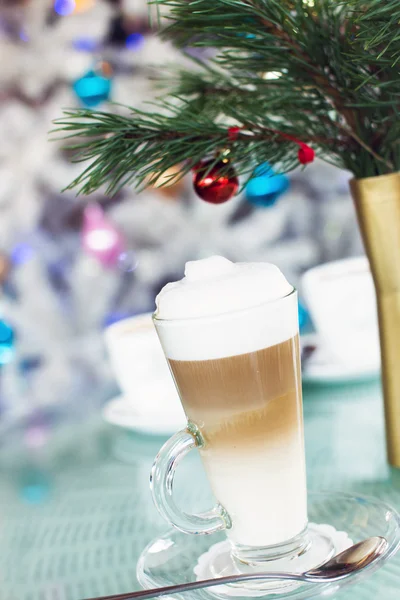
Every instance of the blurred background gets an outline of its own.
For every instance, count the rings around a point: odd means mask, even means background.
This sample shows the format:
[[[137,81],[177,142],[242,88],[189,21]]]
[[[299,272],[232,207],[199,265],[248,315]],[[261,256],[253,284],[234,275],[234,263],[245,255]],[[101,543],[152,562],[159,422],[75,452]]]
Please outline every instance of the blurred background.
[[[128,188],[111,198],[100,192],[88,197],[76,197],[75,192],[61,192],[84,167],[70,162],[70,153],[57,141],[48,141],[53,119],[60,117],[64,108],[84,106],[117,111],[122,109],[111,102],[140,107],[160,93],[154,81],[163,64],[178,64],[182,57],[172,46],[161,42],[148,18],[146,0],[0,0],[0,135],[0,279],[2,291],[0,303],[1,423],[7,422],[7,414],[33,413],[41,407],[75,406],[79,412],[101,405],[113,395],[115,385],[102,340],[103,328],[121,319],[153,310],[155,296],[166,282],[182,277],[185,261],[220,253],[233,261],[268,261],[276,263],[296,286],[304,270],[321,263],[363,253],[348,188],[349,175],[319,161],[290,175],[269,179],[264,168],[240,196],[220,206],[209,205],[195,195],[190,177],[170,188],[153,188],[140,194]],[[211,47],[202,51],[202,59],[213,54]]]
[[[160,93],[155,80],[163,65],[180,64],[184,59],[172,46],[161,42],[148,18],[146,0],[0,0],[0,519],[0,582],[2,600],[69,600],[136,588],[135,563],[145,544],[166,527],[152,505],[147,481],[153,458],[167,436],[182,427],[185,420],[147,313],[153,311],[155,296],[166,282],[182,278],[185,262],[219,253],[234,261],[267,261],[276,263],[299,290],[304,365],[309,367],[308,377],[323,385],[324,394],[308,390],[305,406],[308,447],[318,449],[318,461],[310,450],[308,460],[319,484],[327,478],[335,459],[355,469],[359,478],[368,478],[374,463],[368,458],[385,447],[383,443],[359,445],[360,461],[347,461],[353,435],[343,436],[340,427],[330,427],[334,408],[342,397],[374,428],[373,439],[383,435],[381,423],[368,408],[379,394],[378,387],[361,384],[351,392],[330,384],[378,377],[380,358],[372,357],[372,368],[357,346],[358,364],[335,362],[352,337],[365,347],[379,347],[352,333],[376,322],[372,279],[360,285],[359,271],[368,272],[367,262],[352,262],[333,277],[312,276],[304,287],[303,273],[319,264],[364,254],[348,189],[349,174],[318,161],[289,175],[269,178],[269,165],[263,166],[241,195],[219,206],[206,203],[195,195],[190,177],[169,188],[154,187],[139,194],[128,187],[112,198],[101,191],[86,198],[62,190],[81,172],[83,165],[70,163],[71,152],[49,136],[53,120],[60,117],[64,108],[89,107],[115,111],[124,110],[113,102],[142,108]],[[200,501],[202,509],[209,507],[208,488],[184,485],[194,470],[191,463],[182,472],[181,494],[186,506]],[[335,361],[315,352],[316,342],[306,336],[311,327],[310,311],[329,344],[338,348]],[[142,318],[151,325],[143,341],[134,332]],[[213,48],[205,48],[199,58],[213,56]],[[367,294],[370,299],[365,315],[360,315]],[[347,405],[341,423],[350,423]],[[120,322],[133,317],[127,328]]]

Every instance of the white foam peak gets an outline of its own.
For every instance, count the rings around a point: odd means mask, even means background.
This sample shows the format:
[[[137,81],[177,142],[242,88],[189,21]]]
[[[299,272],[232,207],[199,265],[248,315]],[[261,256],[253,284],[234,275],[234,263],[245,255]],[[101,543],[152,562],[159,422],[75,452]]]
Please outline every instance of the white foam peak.
[[[161,291],[156,300],[157,307],[156,318],[170,320],[215,316],[226,314],[236,311],[250,308],[264,303],[282,298],[290,293],[293,289],[279,269],[275,265],[268,263],[234,263],[221,256],[213,256],[202,260],[187,262],[185,270],[185,277],[180,281],[167,284]]]

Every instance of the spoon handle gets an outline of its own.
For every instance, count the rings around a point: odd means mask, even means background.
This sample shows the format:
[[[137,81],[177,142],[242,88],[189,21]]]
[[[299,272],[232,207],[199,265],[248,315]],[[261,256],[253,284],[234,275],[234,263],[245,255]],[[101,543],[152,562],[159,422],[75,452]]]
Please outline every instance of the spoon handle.
[[[245,581],[270,580],[310,581],[316,580],[316,577],[304,575],[286,573],[257,573],[238,575],[234,575],[211,579],[184,583],[165,587],[142,590],[135,592],[107,596],[96,598],[86,600],[143,600],[150,598],[174,594],[180,592],[184,592],[193,590]]]

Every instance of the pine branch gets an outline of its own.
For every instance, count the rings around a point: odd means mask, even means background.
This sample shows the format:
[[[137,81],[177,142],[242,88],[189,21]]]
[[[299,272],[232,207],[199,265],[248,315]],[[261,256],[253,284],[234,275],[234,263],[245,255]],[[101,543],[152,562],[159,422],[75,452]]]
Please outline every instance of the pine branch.
[[[68,147],[74,154],[73,162],[91,161],[83,173],[65,189],[78,187],[80,193],[89,194],[105,184],[107,194],[114,194],[125,185],[134,183],[137,187],[154,184],[164,172],[179,163],[183,163],[178,178],[193,169],[206,156],[214,156],[217,163],[221,150],[228,154],[241,173],[250,175],[254,169],[254,156],[257,164],[278,158],[285,170],[292,170],[297,163],[297,146],[271,128],[253,126],[251,133],[239,132],[235,140],[230,140],[227,128],[216,124],[205,117],[197,121],[195,128],[190,116],[182,113],[171,117],[155,113],[151,115],[132,109],[129,117],[92,110],[66,111],[64,118],[56,120],[57,132],[62,132],[65,137],[83,141],[77,141]]]
[[[89,166],[70,186],[77,186],[85,194],[105,184],[110,194],[129,182],[141,187],[151,184],[165,171],[178,163],[182,165],[181,174],[186,173],[203,159],[227,151],[238,172],[248,177],[258,163],[270,161],[286,172],[296,166],[297,147],[285,135],[313,145],[318,154],[330,162],[349,169],[358,177],[387,173],[400,169],[400,123],[399,118],[400,79],[395,62],[400,51],[399,30],[394,28],[393,14],[400,16],[400,11],[391,0],[386,2],[394,12],[389,13],[379,0],[350,0],[341,4],[334,0],[315,0],[313,7],[301,0],[154,0],[159,9],[166,9],[169,23],[161,35],[182,47],[213,45],[217,51],[216,59],[207,65],[197,64],[192,72],[182,71],[169,81],[170,95],[146,112],[132,110],[128,116],[89,111],[70,111],[56,123],[63,133],[78,137],[76,160],[90,160]],[[227,130],[232,123],[244,128],[234,141],[229,140]]]

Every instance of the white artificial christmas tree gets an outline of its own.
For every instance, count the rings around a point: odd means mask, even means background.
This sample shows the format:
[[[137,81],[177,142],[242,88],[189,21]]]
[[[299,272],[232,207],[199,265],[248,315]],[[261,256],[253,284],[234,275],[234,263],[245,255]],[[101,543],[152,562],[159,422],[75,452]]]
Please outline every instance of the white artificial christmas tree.
[[[114,199],[107,198],[100,192],[85,198],[77,198],[73,192],[60,193],[82,170],[82,164],[73,164],[59,142],[48,140],[53,119],[60,116],[62,108],[78,106],[80,101],[73,91],[73,83],[104,60],[113,70],[111,100],[138,108],[161,92],[149,76],[178,61],[178,54],[170,44],[164,44],[145,27],[148,13],[146,0],[95,1],[90,10],[60,16],[54,9],[55,2],[47,0],[0,3],[0,15],[3,25],[0,41],[0,55],[4,57],[0,74],[0,218],[0,249],[12,263],[1,300],[1,315],[12,323],[17,335],[17,360],[36,353],[43,364],[34,374],[36,402],[59,401],[65,390],[72,387],[80,366],[100,385],[109,375],[101,341],[101,328],[109,321],[122,316],[153,309],[155,295],[167,280],[182,277],[184,262],[217,253],[234,260],[276,262],[294,283],[306,268],[319,262],[361,252],[353,209],[344,184],[348,175],[317,162],[304,172],[294,173],[290,190],[270,208],[257,208],[248,203],[243,194],[225,205],[214,207],[203,202],[195,195],[189,176],[173,195],[155,187],[139,194],[132,189],[125,189]],[[103,205],[108,217],[124,235],[127,259],[109,269],[86,255],[81,243],[83,205],[95,201]],[[143,38],[136,48],[110,42],[110,26],[116,18],[144,30]],[[21,261],[11,258],[22,244],[29,248],[28,257]]]

